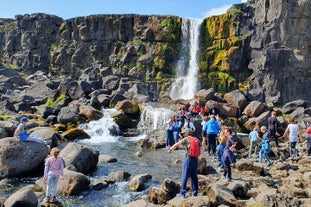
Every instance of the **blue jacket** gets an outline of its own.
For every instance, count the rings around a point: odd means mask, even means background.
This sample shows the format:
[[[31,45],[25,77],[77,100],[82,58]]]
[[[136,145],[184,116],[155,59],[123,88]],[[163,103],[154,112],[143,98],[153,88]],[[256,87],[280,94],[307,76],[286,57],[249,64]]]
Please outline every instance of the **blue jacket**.
[[[210,120],[206,122],[203,128],[203,130],[205,130],[207,134],[218,134],[221,129],[218,123],[215,119],[210,119]]]

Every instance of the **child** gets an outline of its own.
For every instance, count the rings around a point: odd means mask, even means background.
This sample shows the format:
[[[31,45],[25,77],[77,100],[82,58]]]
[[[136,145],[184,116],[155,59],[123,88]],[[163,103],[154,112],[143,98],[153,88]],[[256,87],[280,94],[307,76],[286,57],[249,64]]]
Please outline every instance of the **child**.
[[[63,172],[64,164],[62,158],[58,156],[59,152],[58,148],[54,147],[52,149],[50,153],[51,157],[48,158],[45,163],[44,176],[44,181],[48,180],[47,181],[46,196],[44,200],[42,201],[46,202],[50,202],[50,201],[54,202],[58,202],[57,198],[56,197],[57,192],[57,188],[59,176],[63,177]]]
[[[258,140],[259,136],[257,131],[258,127],[256,126],[255,125],[252,131],[251,131],[249,135],[250,143],[249,154],[249,156],[250,158],[253,150],[253,148],[255,148],[254,150],[254,154],[256,154],[258,146]]]
[[[268,167],[272,165],[271,161],[270,160],[268,155],[270,151],[270,132],[268,131],[267,130],[266,126],[262,126],[260,129],[263,134],[262,135],[262,144],[261,148],[259,152],[259,163],[262,163],[262,159],[264,155],[268,163]]]

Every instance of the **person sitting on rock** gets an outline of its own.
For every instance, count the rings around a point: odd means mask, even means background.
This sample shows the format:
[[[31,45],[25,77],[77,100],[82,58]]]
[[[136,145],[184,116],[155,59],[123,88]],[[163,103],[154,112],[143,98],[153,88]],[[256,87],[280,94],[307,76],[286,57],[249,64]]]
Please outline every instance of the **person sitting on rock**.
[[[30,136],[25,130],[25,125],[30,121],[26,118],[28,117],[23,117],[20,119],[20,123],[14,133],[14,138],[18,141],[31,141],[40,143],[44,144],[47,143],[43,140],[34,136]]]

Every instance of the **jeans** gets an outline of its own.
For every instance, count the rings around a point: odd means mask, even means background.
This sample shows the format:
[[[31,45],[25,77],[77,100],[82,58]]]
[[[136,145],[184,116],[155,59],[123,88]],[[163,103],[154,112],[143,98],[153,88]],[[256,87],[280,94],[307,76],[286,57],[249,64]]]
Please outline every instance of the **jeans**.
[[[224,165],[222,158],[224,150],[224,149],[226,146],[226,144],[219,144],[218,147],[217,154],[218,166],[222,167],[223,169]]]
[[[51,195],[52,197],[56,196],[57,192],[57,187],[59,176],[55,175],[48,175],[47,183],[46,196],[50,196]],[[52,195],[51,193],[52,190]]]
[[[174,142],[177,143],[179,139],[179,131],[173,131],[173,134]]]
[[[269,158],[268,153],[261,149],[259,152],[259,163],[262,163],[263,157],[264,156],[270,166],[271,162]]]
[[[297,143],[295,140],[294,142],[290,142],[290,155],[291,157],[296,156],[297,156],[298,153],[296,147],[296,143]]]
[[[185,159],[184,162],[182,170],[182,181],[180,194],[184,196],[186,195],[186,191],[187,183],[188,178],[191,177],[191,181],[192,193],[193,196],[197,196],[198,190],[198,158],[191,158],[189,157]]]
[[[26,140],[24,141],[31,141],[40,143],[45,144],[45,141],[41,139],[34,136],[28,136]]]
[[[225,149],[222,157],[224,165],[224,177],[228,176],[229,179],[232,179],[231,164],[237,163],[236,162],[235,156],[234,154],[231,150],[227,149]]]
[[[167,130],[166,133],[166,147],[171,146],[171,139],[173,135],[173,131],[169,130]]]

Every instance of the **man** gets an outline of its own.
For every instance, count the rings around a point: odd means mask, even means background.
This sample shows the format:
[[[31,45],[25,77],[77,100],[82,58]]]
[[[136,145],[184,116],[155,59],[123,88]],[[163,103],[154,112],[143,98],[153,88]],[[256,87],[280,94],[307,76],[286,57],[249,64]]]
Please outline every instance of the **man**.
[[[277,120],[276,115],[276,111],[273,111],[272,110],[271,115],[268,119],[268,131],[270,132],[270,136],[274,138],[276,146],[277,147],[279,147],[278,138],[280,135],[278,131],[279,125],[280,127],[280,122]]]
[[[217,135],[220,131],[221,129],[214,115],[210,115],[210,119],[206,122],[203,128],[203,131],[205,131],[207,135],[208,145],[208,151],[209,155],[213,154],[214,156],[216,153],[216,141]]]
[[[14,138],[18,141],[31,141],[40,143],[45,144],[45,140],[44,142],[42,139],[32,136],[29,135],[25,130],[25,125],[30,121],[26,118],[28,117],[23,117],[20,119],[20,123],[14,133]]]
[[[190,157],[189,155],[190,145],[190,141],[188,137],[190,137],[191,129],[187,128],[184,128],[182,132],[184,138],[182,139],[178,142],[173,145],[168,151],[168,153],[170,153],[175,149],[180,146],[184,146],[186,150],[185,159],[183,164],[182,173],[182,181],[180,193],[180,196],[184,198],[186,197],[186,190],[188,177],[191,177],[192,187],[192,194],[193,196],[197,196],[198,192],[198,157]]]

